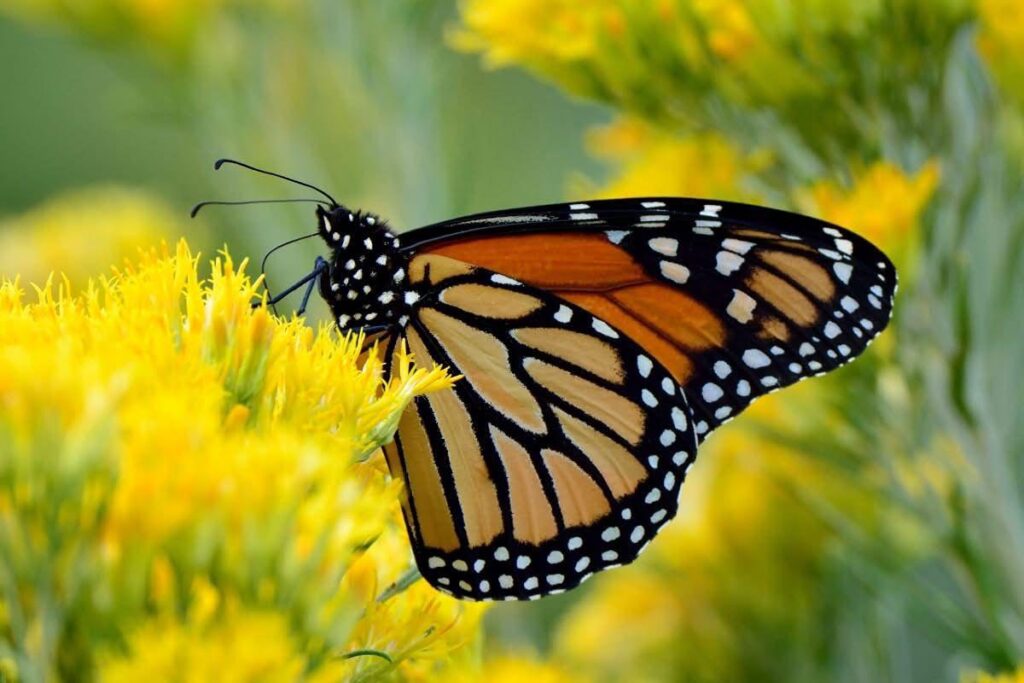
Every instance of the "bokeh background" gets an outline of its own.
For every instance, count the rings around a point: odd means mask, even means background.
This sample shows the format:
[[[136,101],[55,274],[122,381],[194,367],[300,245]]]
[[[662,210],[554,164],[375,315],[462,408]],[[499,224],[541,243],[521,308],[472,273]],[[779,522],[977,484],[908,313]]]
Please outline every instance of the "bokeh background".
[[[463,616],[454,642],[395,662],[353,662],[336,676],[354,679],[741,681],[1024,681],[1024,175],[1024,6],[1014,0],[435,0],[0,0],[0,275],[40,283],[57,270],[76,288],[150,246],[184,237],[208,255],[226,244],[235,258],[259,259],[270,247],[314,228],[308,205],[211,208],[190,222],[187,209],[198,200],[309,196],[282,182],[211,164],[216,157],[232,156],[320,184],[349,206],[372,209],[402,229],[473,211],[586,197],[665,194],[742,200],[801,210],[859,231],[890,253],[902,273],[894,324],[856,364],[766,399],[709,440],[685,487],[682,512],[634,565],[594,578],[578,591],[526,605],[501,604]],[[163,678],[171,660],[178,680],[289,680],[317,674],[319,663],[298,645],[279,668],[260,645],[309,637],[302,623],[234,623],[214,645],[184,633],[147,632],[85,641],[56,637],[53,651],[34,649],[31,633],[20,641],[11,585],[0,608],[0,680]],[[266,274],[273,284],[305,272],[320,247],[309,240],[277,253]],[[27,652],[53,661],[32,669]]]

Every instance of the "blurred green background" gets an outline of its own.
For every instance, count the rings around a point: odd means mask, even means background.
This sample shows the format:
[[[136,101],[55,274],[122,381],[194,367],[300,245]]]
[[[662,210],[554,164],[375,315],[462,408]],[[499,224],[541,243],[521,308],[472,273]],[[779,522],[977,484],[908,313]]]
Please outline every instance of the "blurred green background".
[[[554,89],[518,72],[487,73],[474,57],[447,48],[442,35],[457,13],[452,3],[353,3],[334,8],[327,3],[280,5],[241,2],[239,7],[196,9],[185,3],[163,20],[177,21],[194,10],[214,26],[184,28],[165,37],[142,36],[132,22],[151,19],[125,16],[115,3],[13,7],[14,14],[0,15],[0,86],[5,94],[0,114],[0,145],[6,163],[0,171],[0,215],[14,216],[69,191],[115,185],[150,194],[209,252],[227,242],[235,256],[259,257],[274,244],[310,231],[313,211],[304,205],[207,210],[197,225],[186,225],[188,209],[199,200],[306,196],[301,188],[234,170],[212,171],[215,158],[231,156],[320,184],[347,204],[381,213],[400,230],[475,211],[563,199],[570,171],[596,172],[597,164],[584,153],[580,130],[607,117],[598,106],[569,101]],[[310,263],[321,247],[307,242],[278,253],[272,273],[296,274]]]
[[[684,492],[683,511],[637,564],[594,579],[577,592],[527,605],[495,605],[487,615],[476,677],[489,680],[867,681],[1024,681],[1024,352],[1024,8],[1015,0],[606,0],[325,1],[0,0],[0,274],[38,280],[57,269],[81,282],[149,245],[185,234],[208,254],[227,243],[233,256],[258,258],[273,245],[312,229],[309,206],[211,208],[191,223],[186,212],[195,201],[306,196],[296,187],[234,169],[212,170],[213,159],[228,155],[320,184],[346,204],[379,212],[401,230],[472,211],[601,195],[673,194],[738,199],[803,210],[859,231],[890,253],[902,273],[896,320],[864,358],[829,376],[768,398],[709,440]],[[310,240],[283,251],[268,272],[280,284],[304,271],[321,247]]]

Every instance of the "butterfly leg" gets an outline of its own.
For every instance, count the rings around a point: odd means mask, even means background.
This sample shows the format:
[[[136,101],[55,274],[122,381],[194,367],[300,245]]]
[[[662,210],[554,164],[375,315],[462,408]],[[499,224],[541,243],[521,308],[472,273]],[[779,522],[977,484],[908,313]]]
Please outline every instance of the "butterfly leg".
[[[328,263],[323,257],[317,256],[311,278],[308,283],[297,311],[298,316],[304,314],[309,300],[317,281],[317,277],[327,269]]]
[[[273,306],[304,285],[308,285],[297,313],[300,315],[304,312],[313,289],[316,283],[316,279],[328,268],[328,262],[319,255],[314,264],[314,270],[275,296],[267,300],[268,305]],[[261,303],[257,302],[252,304],[253,309],[259,307]]]

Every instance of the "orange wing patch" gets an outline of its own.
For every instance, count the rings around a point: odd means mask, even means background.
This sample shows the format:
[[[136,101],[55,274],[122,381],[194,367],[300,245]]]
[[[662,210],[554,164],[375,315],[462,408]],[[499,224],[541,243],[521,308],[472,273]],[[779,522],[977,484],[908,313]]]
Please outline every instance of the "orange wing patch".
[[[441,344],[461,374],[486,401],[496,406],[518,422],[523,428],[536,433],[543,433],[545,428],[539,404],[529,391],[510,370],[508,350],[496,337],[431,308],[425,308],[420,311],[420,318]],[[413,331],[410,335],[410,342],[420,338]]]
[[[692,358],[658,331],[651,328],[618,304],[601,294],[573,293],[561,293],[563,297],[620,330],[653,355],[673,376],[680,383],[685,382],[692,372],[694,367]]]
[[[447,452],[436,457],[446,457],[450,465],[458,494],[458,501],[463,513],[467,540],[472,545],[485,545],[502,531],[503,524],[495,487],[489,473],[465,407],[458,399],[454,392],[445,391],[429,394],[427,401],[442,434]]]
[[[535,545],[554,537],[558,531],[551,507],[546,499],[541,481],[528,453],[523,446],[496,428],[491,426],[491,436],[507,475],[511,508],[512,512],[513,534],[517,540]]]
[[[542,455],[546,467],[552,478],[557,493],[561,513],[566,525],[570,527],[590,524],[610,511],[610,504],[599,487],[590,477],[564,454],[550,449],[543,449]]]
[[[586,454],[597,468],[614,496],[618,499],[633,492],[647,475],[646,470],[633,454],[609,438],[582,421],[556,408],[555,413],[564,431],[580,451]]]
[[[604,388],[572,373],[545,362],[532,358],[527,358],[524,363],[524,367],[532,379],[556,395],[570,398],[575,401],[586,400],[589,412],[594,418],[606,425],[627,442],[634,445],[639,443],[644,433],[645,414],[642,408],[619,394]]]
[[[513,338],[529,347],[567,361],[609,382],[616,384],[621,383],[624,375],[620,357],[610,345],[589,335],[563,329],[534,327],[516,329],[512,333]]]
[[[629,255],[609,242],[603,235],[586,235],[570,233],[500,236],[456,241],[430,249],[429,253],[453,258],[495,271],[542,288],[552,290],[565,290],[580,289],[590,291],[606,289],[649,280],[649,276]],[[584,253],[587,258],[578,258]]]
[[[689,350],[698,351],[720,346],[725,342],[726,332],[721,319],[706,307],[691,297],[671,287],[657,284],[644,284],[617,290],[611,294],[611,298],[636,316],[662,336],[672,340],[675,344]]]
[[[818,264],[805,257],[776,250],[765,249],[758,252],[761,261],[792,277],[795,281],[821,302],[829,302],[835,297],[835,285],[827,271]]]
[[[447,287],[441,294],[441,301],[479,316],[501,319],[516,319],[526,316],[541,307],[543,303],[534,297],[524,294],[473,283]]]
[[[423,455],[433,453],[417,405],[413,403],[403,414],[399,423],[399,446],[413,457],[407,457],[405,473],[408,479],[408,489],[405,494],[407,507],[414,514],[420,539],[426,545],[450,551],[460,547],[451,512],[448,506],[434,458]],[[392,468],[391,476],[400,477],[402,473]],[[393,463],[389,457],[389,467]]]

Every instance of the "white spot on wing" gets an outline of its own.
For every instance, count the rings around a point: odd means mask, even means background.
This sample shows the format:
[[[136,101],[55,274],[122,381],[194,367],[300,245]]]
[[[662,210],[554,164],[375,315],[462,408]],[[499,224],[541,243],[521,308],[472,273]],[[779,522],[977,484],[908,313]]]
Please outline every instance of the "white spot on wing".
[[[718,252],[716,259],[716,270],[722,274],[728,276],[740,268],[744,261],[742,257],[730,251],[723,250]]]
[[[662,260],[660,263],[660,269],[663,276],[670,281],[680,284],[685,284],[691,275],[689,269],[682,265],[671,261]]]
[[[722,241],[722,247],[731,251],[741,254],[746,254],[754,245],[754,243],[744,240],[732,238],[727,238]]]
[[[503,275],[499,273],[495,273],[490,278],[493,283],[500,284],[511,285],[516,286],[521,285],[521,282],[513,278]]]
[[[679,244],[678,240],[666,237],[657,237],[649,240],[648,244],[652,250],[661,254],[672,257],[676,256],[678,252]]]
[[[749,349],[743,353],[742,358],[745,364],[754,369],[758,369],[770,365],[770,359],[765,353],[757,349]]]
[[[615,339],[619,337],[618,333],[606,323],[600,319],[594,318],[592,322],[592,326],[594,330],[607,337]]]
[[[702,397],[704,401],[710,403],[718,400],[725,394],[719,385],[709,382],[702,387]]]
[[[753,317],[753,311],[756,305],[756,301],[748,294],[742,290],[734,289],[734,294],[732,299],[726,309],[727,314],[741,323],[748,323]]]
[[[848,284],[852,273],[852,265],[844,262],[837,262],[833,264],[833,269],[836,275],[844,284]]]

